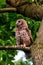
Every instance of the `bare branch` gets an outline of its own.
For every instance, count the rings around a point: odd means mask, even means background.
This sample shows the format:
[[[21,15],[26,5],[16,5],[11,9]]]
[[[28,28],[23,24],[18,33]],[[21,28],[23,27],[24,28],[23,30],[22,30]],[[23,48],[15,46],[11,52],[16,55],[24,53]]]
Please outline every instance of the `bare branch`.
[[[1,13],[12,11],[17,11],[17,9],[15,8],[2,8],[1,10],[0,8],[0,13]]]
[[[22,47],[19,45],[17,46],[0,46],[0,50],[18,50],[29,51],[30,49],[30,47]]]

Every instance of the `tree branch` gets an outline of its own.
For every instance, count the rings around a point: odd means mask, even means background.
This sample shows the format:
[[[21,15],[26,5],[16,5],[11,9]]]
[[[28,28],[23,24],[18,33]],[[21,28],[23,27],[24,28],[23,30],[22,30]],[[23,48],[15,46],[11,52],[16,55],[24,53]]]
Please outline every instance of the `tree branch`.
[[[0,46],[0,50],[18,50],[29,51],[30,49],[30,47],[24,47],[19,45],[17,46]]]
[[[6,0],[6,3],[11,6],[14,7],[18,8],[17,9],[17,12],[31,18],[39,20],[42,20],[43,14],[43,6],[39,6],[34,3],[30,3],[26,1],[28,0],[16,0],[18,1],[14,0]]]
[[[11,11],[15,11],[24,15],[31,18],[39,20],[42,20],[43,16],[43,7],[37,6],[37,5],[33,3],[34,4],[26,4],[22,6],[20,6],[16,8],[14,7],[10,8],[6,8],[0,9],[0,13],[8,12]],[[27,13],[28,13],[28,14],[27,15]]]
[[[0,8],[0,13],[1,13],[12,11],[17,11],[17,9],[15,8],[2,8],[1,10]]]

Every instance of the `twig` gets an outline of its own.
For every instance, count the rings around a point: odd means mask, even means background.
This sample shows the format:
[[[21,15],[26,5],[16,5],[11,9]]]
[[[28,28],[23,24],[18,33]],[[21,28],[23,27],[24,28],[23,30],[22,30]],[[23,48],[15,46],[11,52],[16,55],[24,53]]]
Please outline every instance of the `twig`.
[[[1,10],[0,8],[0,13],[1,13],[12,11],[17,11],[17,9],[15,8],[2,8]]]

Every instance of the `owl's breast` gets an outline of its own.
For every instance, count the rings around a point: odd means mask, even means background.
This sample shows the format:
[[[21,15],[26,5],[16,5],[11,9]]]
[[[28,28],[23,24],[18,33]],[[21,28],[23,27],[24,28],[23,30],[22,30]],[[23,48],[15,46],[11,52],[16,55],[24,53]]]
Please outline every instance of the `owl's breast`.
[[[26,30],[24,30],[20,31],[21,40],[22,39],[26,41],[28,41],[30,38]]]

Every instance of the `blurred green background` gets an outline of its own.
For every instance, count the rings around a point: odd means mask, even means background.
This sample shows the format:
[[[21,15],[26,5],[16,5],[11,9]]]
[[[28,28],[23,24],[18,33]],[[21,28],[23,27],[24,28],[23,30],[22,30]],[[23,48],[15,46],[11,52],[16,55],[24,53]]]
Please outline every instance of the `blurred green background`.
[[[5,13],[0,13],[0,46],[5,46],[10,45],[8,46],[16,45],[15,32],[15,24],[17,19],[21,19],[21,18],[26,20],[28,24],[28,26],[32,33],[33,40],[35,40],[36,36],[37,36],[37,32],[39,28],[40,24],[40,21],[37,21],[24,16],[15,12],[9,12],[11,13],[7,12]],[[10,61],[15,59],[14,58],[14,57],[17,53],[17,51],[13,50],[3,50],[1,51],[0,49],[0,65],[31,65],[28,63],[32,60],[30,59],[29,61],[25,62],[21,61],[23,60],[21,58],[18,62],[14,62],[14,63]],[[7,7],[6,0],[0,0],[0,8],[6,8]]]

